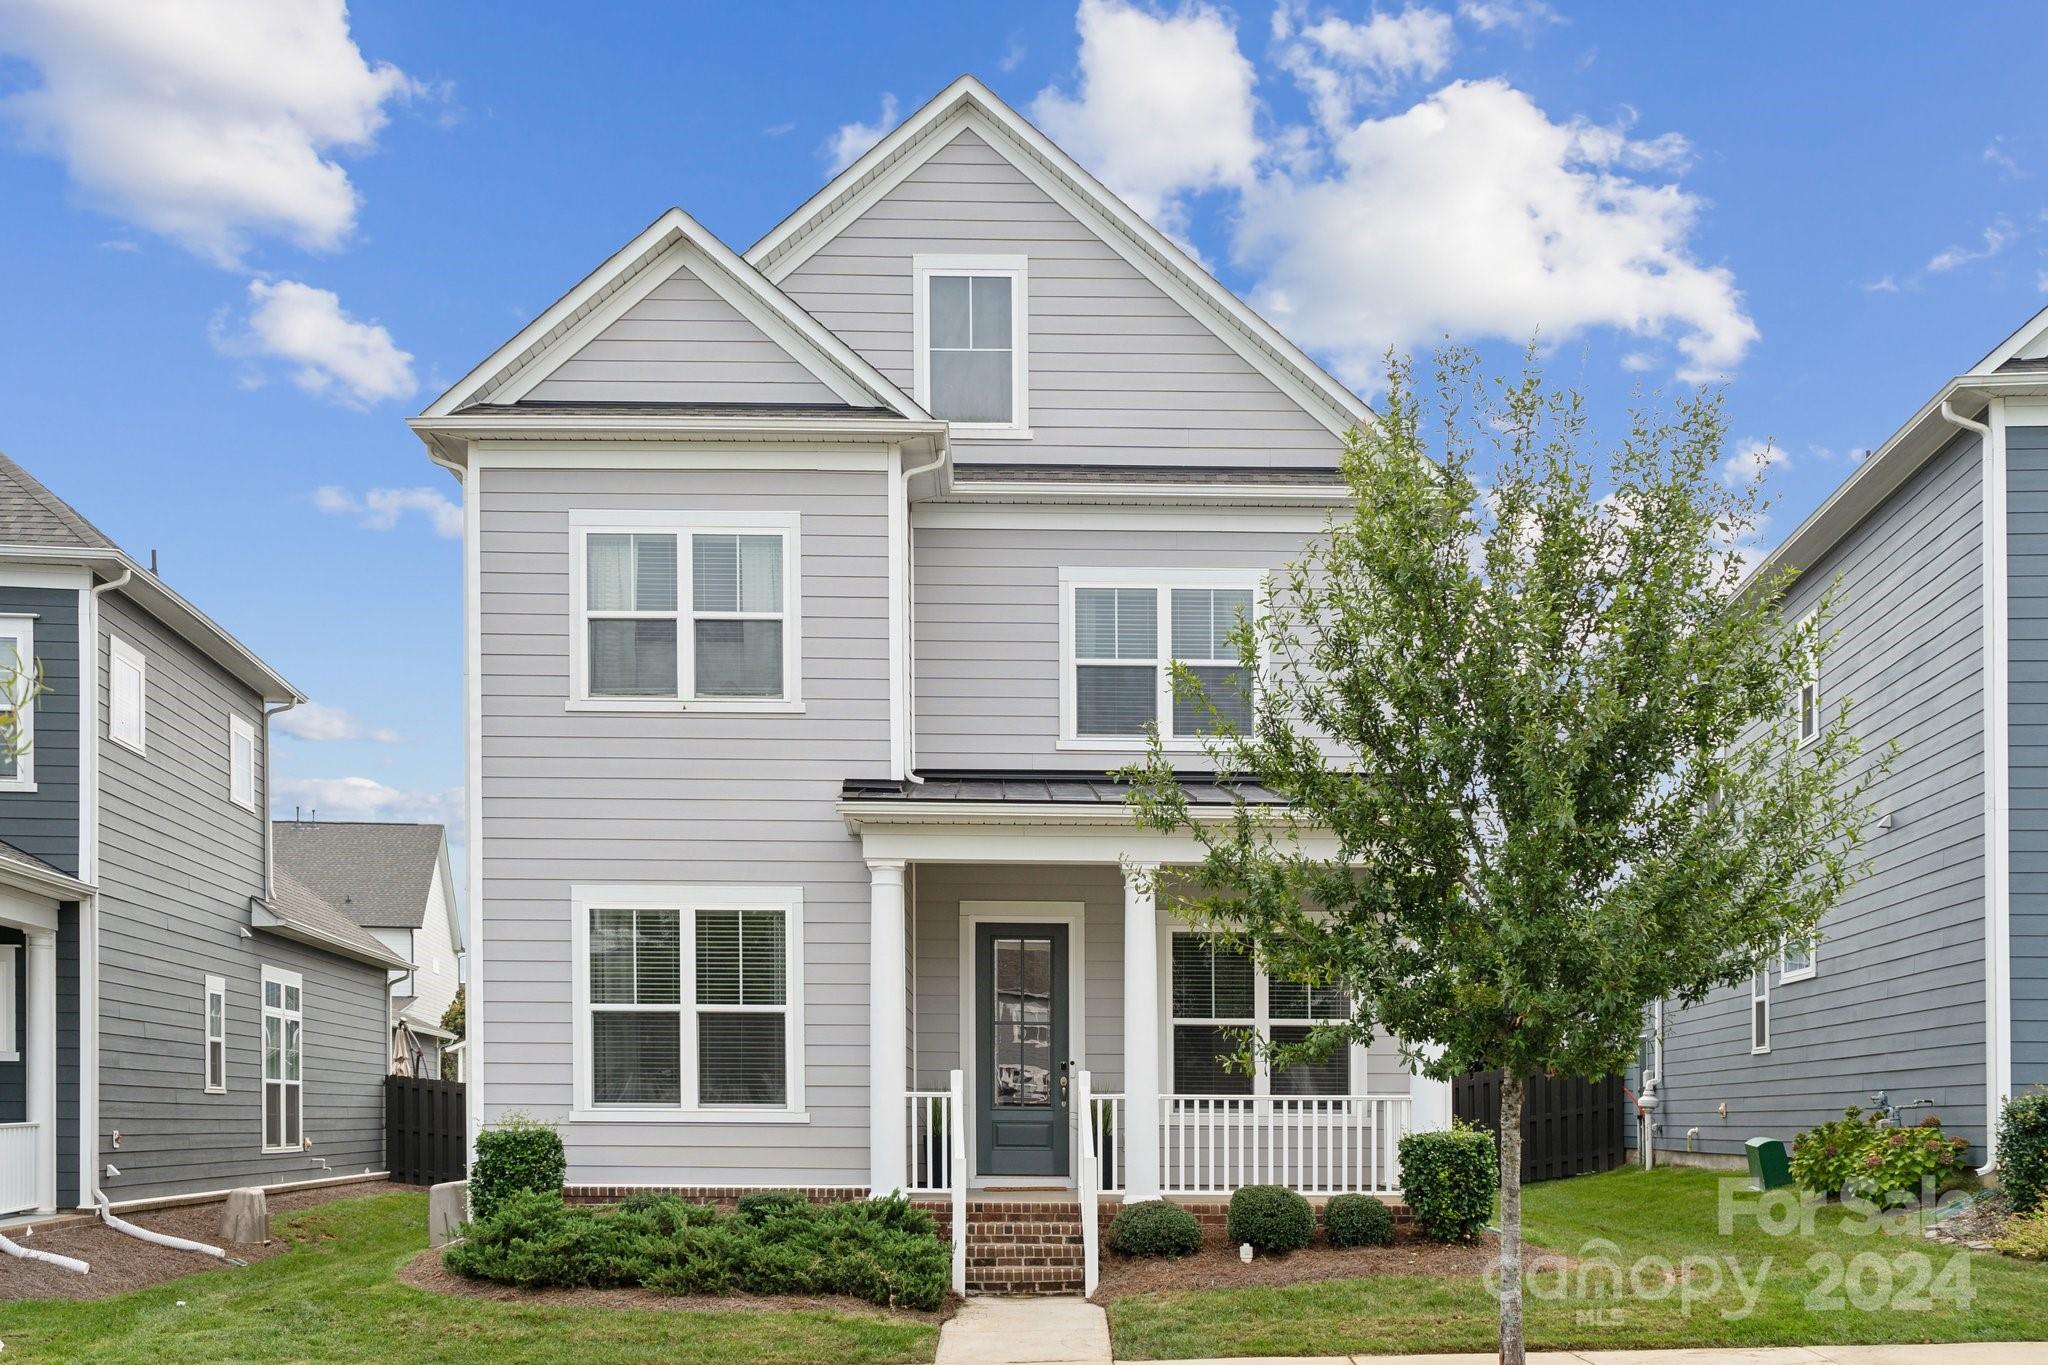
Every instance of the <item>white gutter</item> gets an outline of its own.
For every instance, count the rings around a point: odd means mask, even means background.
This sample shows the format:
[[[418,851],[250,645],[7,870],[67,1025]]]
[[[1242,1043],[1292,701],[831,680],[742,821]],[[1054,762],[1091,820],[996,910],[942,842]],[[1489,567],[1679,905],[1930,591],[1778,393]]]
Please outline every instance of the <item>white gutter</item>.
[[[915,580],[914,523],[909,514],[910,485],[912,479],[939,469],[949,459],[949,448],[942,443],[937,454],[927,463],[905,470],[900,477],[903,500],[904,581],[901,588],[904,602],[904,627],[903,660],[906,694],[902,777],[915,786],[925,781],[916,772],[915,613],[914,584]]]
[[[100,996],[99,909],[97,892],[79,903],[79,1142],[78,1205],[88,1207],[99,1193],[100,1075],[98,1004]],[[81,614],[79,650],[82,699],[80,709],[81,796],[80,825],[81,834],[80,877],[97,888],[99,880],[100,830],[100,753],[98,697],[100,600],[104,594],[123,588],[134,578],[131,566],[107,582],[93,586],[84,596],[85,609]]]
[[[258,813],[262,820],[264,855],[263,882],[263,898],[267,901],[274,899],[274,819],[271,812],[273,768],[272,759],[272,720],[297,706],[300,701],[292,699],[273,709],[264,709],[262,797]]]
[[[2011,886],[2009,701],[2010,625],[2008,604],[2007,521],[2007,481],[2003,399],[1993,397],[1987,407],[1988,424],[1960,416],[1947,397],[1940,402],[1939,416],[1951,426],[1978,434],[1982,453],[1982,475],[1984,612],[1983,616],[1986,886],[1985,911],[1986,1054],[1986,1173],[1998,1164],[1997,1128],[2000,1106],[2012,1089],[2011,1060],[2010,890]]]

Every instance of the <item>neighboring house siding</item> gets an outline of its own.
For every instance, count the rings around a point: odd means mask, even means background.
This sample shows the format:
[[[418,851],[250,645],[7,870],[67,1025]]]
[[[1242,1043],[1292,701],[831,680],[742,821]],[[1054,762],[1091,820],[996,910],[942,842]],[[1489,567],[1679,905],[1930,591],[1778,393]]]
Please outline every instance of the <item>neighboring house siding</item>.
[[[2015,426],[2007,429],[2008,511],[2008,584],[2010,627],[2009,745],[2011,793],[2011,944],[2013,1080],[2015,1094],[2048,1082],[2048,426]]]
[[[139,754],[101,732],[100,976],[102,1129],[124,1134],[119,1153],[101,1148],[122,1174],[103,1183],[114,1201],[317,1176],[316,1155],[339,1173],[381,1168],[385,1035],[384,972],[264,934],[244,938],[250,899],[264,890],[263,705],[258,697],[118,593],[101,599],[100,716],[108,716],[107,636],[117,636],[146,656],[145,753]],[[313,1153],[261,1154],[260,969],[266,963],[305,976],[304,1128]],[[227,1094],[203,1093],[204,977],[222,975],[227,982]],[[256,728],[257,811],[234,805],[229,792],[229,715],[239,714]]]
[[[524,396],[527,401],[716,402],[838,404],[845,402],[686,266],[677,270]]]
[[[964,130],[779,282],[786,293],[907,393],[913,388],[913,255],[924,254],[1028,255],[1028,369],[1030,440],[954,440],[957,460],[1286,467],[1334,465],[1342,442],[1305,410],[971,130]]]
[[[917,762],[921,768],[1050,769],[1106,771],[1143,756],[1142,745],[1123,752],[1061,749],[1061,569],[1278,569],[1299,556],[1312,534],[1292,531],[1187,532],[1120,530],[1092,518],[1019,530],[917,528],[915,533],[913,579],[915,621]],[[1185,767],[1206,767],[1204,755],[1194,751],[1176,757]]]
[[[481,747],[481,919],[476,1030],[484,1039],[479,1113],[486,1123],[514,1109],[563,1120],[573,1104],[570,886],[595,882],[802,886],[806,1107],[805,1124],[578,1122],[564,1125],[571,1183],[866,1184],[869,873],[836,808],[842,779],[888,774],[887,481],[878,455],[873,470],[671,471],[588,468],[602,457],[575,453],[556,471],[483,466],[470,477],[480,520]],[[803,713],[791,715],[566,712],[574,619],[570,593],[571,509],[800,512]]]
[[[1953,441],[1795,584],[1784,607],[1787,619],[1797,620],[1837,581],[1841,594],[1821,681],[1826,707],[1853,698],[1852,724],[1869,763],[1892,742],[1899,746],[1894,764],[1868,798],[1893,827],[1867,832],[1868,873],[1824,919],[1816,978],[1772,986],[1772,1051],[1750,1054],[1748,986],[1718,991],[1700,1006],[1667,1010],[1660,1144],[1666,1152],[1684,1151],[1688,1129],[1699,1129],[1698,1150],[1733,1156],[1753,1134],[1787,1138],[1885,1089],[1897,1104],[1928,1098],[1947,1127],[1983,1151],[1985,1093],[1981,456],[1974,438]],[[1796,684],[1786,679],[1788,712]]]
[[[74,589],[0,586],[0,615],[33,615],[35,653],[43,668],[44,693],[35,699],[33,761],[36,790],[31,792],[0,791],[0,839],[76,876],[79,870],[79,725],[81,696],[78,641],[80,593]]]
[[[410,941],[401,953],[417,964],[412,987],[414,999],[407,1012],[412,1018],[438,1029],[443,1015],[453,1000],[457,986],[457,969],[454,943],[450,935],[450,917],[449,893],[441,869],[435,871],[422,926],[409,935]]]

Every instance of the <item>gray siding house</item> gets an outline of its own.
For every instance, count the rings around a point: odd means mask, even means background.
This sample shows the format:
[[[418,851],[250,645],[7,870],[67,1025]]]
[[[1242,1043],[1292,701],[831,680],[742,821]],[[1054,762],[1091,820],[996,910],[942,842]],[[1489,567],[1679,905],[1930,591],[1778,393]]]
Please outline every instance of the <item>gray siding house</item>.
[[[1737,1158],[1749,1136],[1789,1137],[1883,1091],[1908,1124],[1930,1111],[1972,1144],[1978,1164],[1992,1164],[1997,1107],[2008,1096],[2048,1081],[2048,481],[2048,312],[2042,313],[1970,369],[1947,382],[1765,561],[1752,583],[1787,567],[1799,571],[1784,604],[1788,619],[1803,618],[1832,586],[1838,597],[1831,644],[1815,680],[1787,679],[1787,704],[1796,718],[1806,682],[1827,717],[1846,699],[1867,760],[1895,745],[1893,765],[1870,794],[1878,822],[1867,834],[1868,875],[1823,920],[1818,944],[1794,947],[1746,986],[1650,1015],[1637,1085],[1656,1090],[1654,1145],[1663,1157]]]
[[[1170,659],[1228,669],[1222,637],[1345,500],[1336,462],[1367,407],[979,83],[962,77],[741,255],[670,209],[412,422],[431,458],[463,482],[467,521],[469,1112],[482,1125],[519,1110],[562,1124],[572,1187],[962,1192],[1022,1188],[1214,1195],[1266,1178],[1317,1191],[1397,1192],[1392,1142],[1406,1128],[1448,1122],[1446,1088],[1409,1076],[1391,1042],[1277,1076],[1228,1074],[1215,1065],[1224,1030],[1247,1026],[1285,1036],[1342,1007],[1196,935],[1155,906],[1142,870],[1192,859],[1193,841],[1134,829],[1110,774],[1159,722],[1206,800],[1196,716],[1177,714],[1165,678]]]
[[[281,677],[12,461],[0,456],[0,662],[28,747],[0,761],[0,1216],[299,1181],[381,1168],[385,971],[404,962],[318,898],[276,883],[268,865],[268,717],[302,699]]]

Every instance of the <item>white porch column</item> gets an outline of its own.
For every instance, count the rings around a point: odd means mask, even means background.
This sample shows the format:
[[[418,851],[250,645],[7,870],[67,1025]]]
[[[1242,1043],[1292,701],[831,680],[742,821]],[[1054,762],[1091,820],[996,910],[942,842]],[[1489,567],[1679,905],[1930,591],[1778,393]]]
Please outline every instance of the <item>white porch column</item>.
[[[1450,1083],[1429,1078],[1418,1070],[1411,1071],[1409,1088],[1411,1101],[1410,1129],[1417,1132],[1449,1130],[1452,1126],[1452,1104]]]
[[[868,861],[871,883],[870,962],[870,1185],[875,1194],[884,1195],[903,1188],[906,1182],[907,1046],[906,950],[904,860],[873,859]]]
[[[1157,1198],[1160,1194],[1159,1141],[1160,1103],[1159,1059],[1160,1055],[1158,975],[1155,900],[1151,886],[1140,880],[1158,871],[1156,865],[1127,865],[1125,871],[1124,974],[1124,1032],[1125,1094],[1124,1132],[1119,1137],[1126,1163],[1126,1202]]]
[[[57,949],[55,932],[33,929],[26,934],[26,1027],[23,1042],[26,1090],[26,1112],[28,1120],[37,1125],[37,1208],[45,1212],[56,1209],[57,1119],[56,1087]]]

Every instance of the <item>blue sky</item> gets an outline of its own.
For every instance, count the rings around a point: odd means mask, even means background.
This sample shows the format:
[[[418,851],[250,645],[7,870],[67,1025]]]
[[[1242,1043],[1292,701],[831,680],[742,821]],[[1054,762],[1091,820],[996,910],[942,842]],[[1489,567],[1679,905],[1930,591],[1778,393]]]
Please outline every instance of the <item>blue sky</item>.
[[[301,685],[322,707],[276,750],[278,807],[316,804],[331,817],[457,818],[462,767],[459,541],[448,534],[455,488],[401,423],[667,206],[678,203],[741,250],[822,184],[835,160],[966,70],[979,74],[1354,382],[1383,345],[1424,346],[1448,331],[1506,363],[1539,331],[1552,378],[1582,388],[1613,430],[1632,390],[1724,375],[1737,448],[1774,441],[1772,540],[1782,535],[1932,391],[2048,302],[2048,149],[2023,72],[2044,45],[2041,25],[1957,25],[1932,8],[1693,7],[1444,0],[1413,4],[919,6],[775,5],[335,5],[314,0],[125,7],[114,0],[3,0],[0,30],[0,445],[63,494]]]

